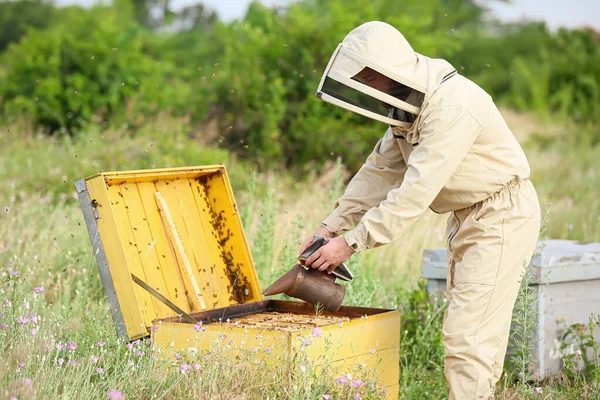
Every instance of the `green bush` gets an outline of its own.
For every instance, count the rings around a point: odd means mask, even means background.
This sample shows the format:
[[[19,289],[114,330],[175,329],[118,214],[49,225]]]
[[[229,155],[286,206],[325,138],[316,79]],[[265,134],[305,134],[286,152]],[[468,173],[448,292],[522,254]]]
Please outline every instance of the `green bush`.
[[[266,167],[283,163],[289,166],[307,165],[313,167],[341,155],[350,169],[357,169],[385,129],[383,125],[320,101],[313,96],[322,72],[333,50],[348,32],[365,21],[382,20],[399,28],[417,51],[429,56],[447,58],[460,71],[486,89],[500,102],[520,110],[534,111],[548,118],[570,118],[589,128],[576,133],[577,139],[596,144],[600,111],[600,50],[598,34],[585,30],[549,32],[545,24],[535,23],[508,25],[487,22],[483,18],[483,8],[473,1],[428,0],[404,2],[391,0],[302,0],[285,8],[271,9],[258,2],[252,3],[243,19],[227,23],[216,21],[202,7],[196,28],[179,31],[165,29],[153,31],[141,25],[130,0],[118,0],[113,7],[99,6],[88,9],[73,7],[54,9],[48,28],[38,24],[0,56],[0,111],[6,117],[28,117],[35,126],[40,126],[48,132],[60,130],[74,134],[85,130],[90,122],[126,126],[135,131],[158,114],[190,115],[194,135],[227,148]]]
[[[61,10],[61,17],[47,30],[31,29],[19,43],[10,46],[3,58],[6,79],[2,85],[3,109],[7,116],[29,116],[35,125],[41,125],[49,132],[60,130],[73,133],[97,117],[101,122],[125,117],[128,124],[141,125],[149,116],[166,109],[178,112],[186,95],[186,89],[174,75],[175,69],[171,63],[158,60],[155,55],[160,53],[160,38],[152,36],[113,8],[97,6],[87,11],[76,7]]]

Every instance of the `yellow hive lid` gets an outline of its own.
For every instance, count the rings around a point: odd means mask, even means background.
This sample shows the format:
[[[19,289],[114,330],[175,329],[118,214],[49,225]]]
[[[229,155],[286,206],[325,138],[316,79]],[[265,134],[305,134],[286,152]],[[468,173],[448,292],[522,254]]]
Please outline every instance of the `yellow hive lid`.
[[[132,273],[187,313],[202,311],[202,303],[209,309],[262,300],[260,287],[225,167],[221,165],[115,172],[103,172],[76,182],[76,188],[111,311],[119,336],[133,339],[148,336],[154,320],[175,316],[174,312],[134,282],[131,277]]]

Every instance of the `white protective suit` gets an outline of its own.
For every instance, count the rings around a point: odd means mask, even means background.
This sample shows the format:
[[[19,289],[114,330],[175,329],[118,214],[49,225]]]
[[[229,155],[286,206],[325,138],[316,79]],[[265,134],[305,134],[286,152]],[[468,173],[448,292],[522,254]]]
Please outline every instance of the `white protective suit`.
[[[532,256],[539,232],[540,214],[538,199],[533,185],[529,180],[530,169],[524,153],[488,94],[473,82],[462,76],[445,60],[428,58],[415,52],[399,31],[383,22],[368,22],[348,34],[332,56],[318,88],[317,96],[326,101],[391,125],[335,205],[335,209],[322,225],[334,235],[345,233],[345,241],[358,252],[389,243],[403,234],[429,206],[436,213],[450,213],[447,230],[449,271],[448,282],[449,307],[444,317],[445,371],[450,399],[465,400],[490,398],[502,371],[512,313],[524,267]]]

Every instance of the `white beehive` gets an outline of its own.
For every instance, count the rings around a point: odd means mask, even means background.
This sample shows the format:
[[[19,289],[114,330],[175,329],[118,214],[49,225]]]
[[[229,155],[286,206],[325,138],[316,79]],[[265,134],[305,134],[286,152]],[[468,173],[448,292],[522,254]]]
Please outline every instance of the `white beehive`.
[[[558,350],[560,346],[558,333],[574,323],[587,324],[591,315],[600,315],[600,243],[586,243],[564,240],[539,241],[536,255],[532,261],[532,270],[534,277],[533,285],[535,290],[538,315],[537,327],[534,336],[535,347],[534,352],[535,373],[539,377],[558,373],[562,365],[562,359]],[[446,291],[447,261],[445,248],[437,248],[424,250],[421,277],[428,279],[427,288],[430,293],[440,293]],[[600,329],[596,329],[595,338],[600,342]]]

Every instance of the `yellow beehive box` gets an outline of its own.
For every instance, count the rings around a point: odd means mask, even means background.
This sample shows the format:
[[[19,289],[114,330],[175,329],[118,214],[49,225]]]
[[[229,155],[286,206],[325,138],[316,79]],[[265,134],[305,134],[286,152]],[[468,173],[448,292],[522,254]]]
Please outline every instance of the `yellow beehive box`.
[[[314,307],[304,302],[273,300],[264,300],[224,165],[209,166],[100,173],[75,183],[102,280],[118,335],[133,340],[150,336],[157,349],[167,355],[192,348],[207,351],[224,338],[233,358],[240,351],[256,351],[263,355],[274,354],[269,360],[291,360],[299,353],[330,374],[349,372],[358,377],[374,377],[388,389],[388,398],[397,398],[399,365],[400,312],[395,310],[343,306],[335,314],[315,312]],[[162,302],[132,280],[133,274],[202,325],[186,322]]]

